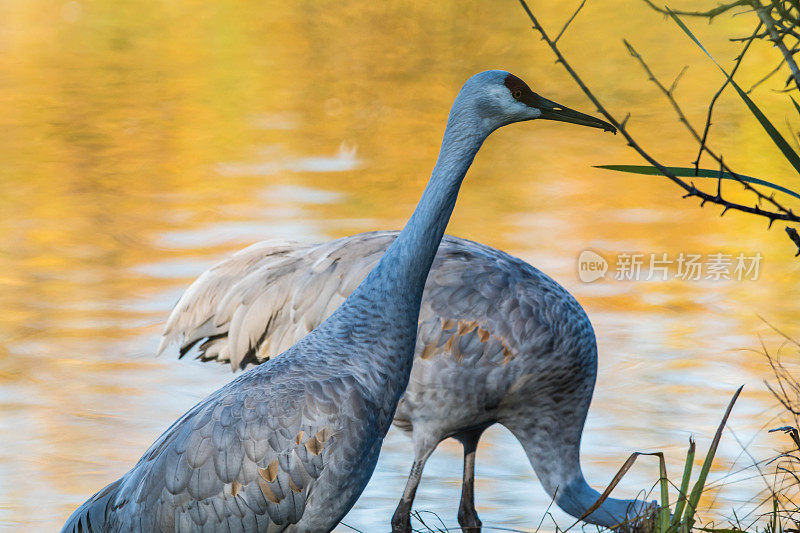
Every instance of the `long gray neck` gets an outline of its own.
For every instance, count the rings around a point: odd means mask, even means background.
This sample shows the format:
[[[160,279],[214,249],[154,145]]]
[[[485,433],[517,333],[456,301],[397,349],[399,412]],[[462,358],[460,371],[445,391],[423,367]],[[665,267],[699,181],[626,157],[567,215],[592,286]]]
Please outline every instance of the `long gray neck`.
[[[437,162],[419,203],[405,227],[374,268],[350,296],[316,331],[327,331],[349,347],[339,354],[332,354],[330,360],[353,369],[353,374],[382,401],[381,424],[389,425],[398,401],[407,385],[414,356],[419,311],[426,279],[454,207],[461,183],[479,148],[492,129],[486,128],[480,120],[474,120],[463,99],[458,97],[453,105],[443,139]]]
[[[521,442],[542,486],[562,510],[578,519],[600,498],[600,493],[588,485],[581,470],[579,453],[580,437],[564,434],[553,434],[552,429],[529,427],[515,427],[509,428]],[[620,524],[640,513],[646,503],[642,501],[607,498],[600,507],[587,517],[583,521],[605,527],[612,527]]]
[[[463,131],[463,123],[449,124],[445,132],[439,156],[431,177],[413,214],[401,233],[366,280],[365,284],[379,281],[378,285],[393,298],[399,298],[414,307],[418,307],[428,273],[452,213],[462,181],[485,137],[477,132]]]
[[[448,121],[437,162],[421,198],[413,214],[404,228],[376,266],[341,307],[342,312],[355,306],[380,304],[384,313],[395,314],[394,319],[416,324],[422,295],[427,276],[452,213],[460,186],[470,165],[483,142],[491,131],[484,128],[479,121],[470,120],[469,115],[460,109],[460,99],[456,99]]]

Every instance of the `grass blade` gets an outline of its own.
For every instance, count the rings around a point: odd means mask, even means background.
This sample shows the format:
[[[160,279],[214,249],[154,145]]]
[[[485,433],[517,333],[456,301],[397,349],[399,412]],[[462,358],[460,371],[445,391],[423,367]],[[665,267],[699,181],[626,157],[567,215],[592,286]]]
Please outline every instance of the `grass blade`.
[[[573,524],[568,529],[570,529],[587,517],[600,507],[627,472],[633,465],[638,457],[638,456],[643,455],[639,452],[632,453],[619,470],[595,503]]]
[[[778,510],[778,505],[777,498],[773,497],[773,501],[772,524],[772,533],[779,533]]]
[[[696,482],[689,497],[687,506],[685,510],[683,524],[690,531],[694,522],[694,516],[709,472],[725,426],[732,409],[744,386],[740,386],[734,394],[719,425],[710,447],[708,451]]]
[[[668,489],[668,479],[665,460],[663,453],[659,452],[656,454],[659,458],[660,479],[659,480],[661,496],[661,507],[659,511],[660,532],[666,533],[669,527],[670,523],[669,496]]]
[[[792,190],[772,182],[766,180],[736,173],[735,176],[729,173],[717,170],[703,169],[696,170],[692,167],[664,167],[678,177],[696,177],[732,180],[736,181],[737,179],[746,182],[761,185],[776,190],[794,197],[800,200],[800,194]],[[645,165],[600,165],[595,168],[645,175],[663,175],[656,167]]]
[[[679,491],[679,496],[670,526],[672,529],[676,529],[680,522],[686,505],[690,480],[695,456],[696,446],[694,439],[690,438],[684,469]]]
[[[791,147],[786,140],[777,130],[769,120],[758,107],[724,69],[703,46],[700,42],[678,16],[670,10],[668,10],[669,15],[678,25],[703,51],[726,76],[736,91],[773,141],[796,171],[800,174],[800,157]]]
[[[654,452],[650,453],[638,452],[633,452],[618,471],[612,480],[594,504],[587,509],[574,523],[563,531],[567,531],[582,521],[596,510],[606,501],[613,490],[633,465],[638,457],[643,456],[657,456],[660,458],[662,482],[662,500],[666,502],[667,512],[669,511],[668,506],[668,494],[664,498],[664,491],[667,486],[666,469],[664,457],[662,452]]]

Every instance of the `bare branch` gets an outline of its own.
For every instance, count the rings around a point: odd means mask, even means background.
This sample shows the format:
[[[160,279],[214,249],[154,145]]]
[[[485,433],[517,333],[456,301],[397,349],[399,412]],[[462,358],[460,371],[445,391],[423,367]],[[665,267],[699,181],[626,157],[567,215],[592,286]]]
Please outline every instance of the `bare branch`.
[[[788,49],[786,45],[783,41],[783,37],[778,31],[775,20],[771,17],[771,8],[762,5],[756,1],[758,5],[756,11],[759,17],[766,27],[770,35],[770,39],[780,51],[791,71],[796,86],[800,89],[800,69],[794,59],[793,55]],[[778,5],[778,2],[773,2],[773,5]]]
[[[668,91],[672,95],[676,89],[679,82],[687,71],[688,71],[688,65],[684,66],[681,70],[676,76],[671,85]]]
[[[655,84],[668,100],[675,111],[680,121],[694,138],[701,146],[703,151],[719,164],[721,177],[725,173],[731,174],[745,189],[756,195],[760,206],[761,201],[765,201],[769,203],[780,212],[787,213],[789,210],[783,206],[774,199],[774,195],[767,196],[751,185],[743,180],[739,179],[738,175],[729,167],[724,163],[722,157],[718,155],[703,141],[695,128],[691,124],[675,98],[671,90],[666,88],[662,82],[658,79],[642,57],[627,40],[623,40],[629,52],[639,63],[648,75],[648,79]],[[718,189],[718,193],[716,197],[718,203],[723,200]],[[722,213],[723,215],[731,208],[726,206]],[[770,228],[775,219],[770,218]]]
[[[751,0],[737,0],[728,4],[722,4],[712,9],[705,11],[691,11],[671,10],[671,12],[678,15],[698,17],[703,17],[711,19],[736,7],[743,6],[751,6]],[[658,7],[650,0],[643,0],[649,7],[658,12],[666,15],[669,13],[666,9]]]
[[[767,218],[771,222],[775,220],[781,220],[800,223],[800,217],[794,214],[791,209],[778,209],[773,211],[761,208],[758,204],[751,206],[729,201],[698,189],[693,183],[688,183],[679,178],[664,165],[655,159],[638,144],[626,128],[626,124],[619,122],[600,102],[568,62],[554,41],[550,38],[529,7],[525,0],[519,0],[520,4],[533,24],[533,29],[539,33],[545,42],[557,58],[557,62],[561,64],[597,109],[610,123],[616,127],[631,147],[650,164],[685,191],[684,198],[695,197],[701,200],[701,207],[707,203],[719,205],[724,208],[723,213],[729,210],[734,210]],[[760,195],[768,200],[768,196]]]
[[[760,34],[757,30],[752,36],[745,38],[733,38],[732,41],[749,41],[755,39],[771,41],[779,51],[784,61],[775,70],[786,64],[791,72],[787,83],[794,81],[794,89],[800,89],[800,68],[794,58],[797,51],[797,43],[790,48],[785,41],[788,37],[800,42],[800,32],[796,31],[800,23],[800,3],[795,0],[788,1],[774,0],[738,0],[720,5],[715,8],[705,11],[671,10],[667,8],[658,7],[653,0],[642,0],[652,9],[663,14],[671,14],[706,18],[711,22],[717,16],[738,7],[748,7],[744,12],[755,12],[765,29]],[[771,73],[755,84],[753,88],[762,83],[775,72]]]
[[[780,69],[785,63],[785,59],[782,58],[779,62],[776,67],[775,67],[765,75],[757,81],[752,84],[750,88],[746,91],[749,95],[755,89],[767,81],[780,71]]]
[[[785,229],[786,232],[798,248],[798,250],[794,257],[800,256],[800,236],[795,228],[787,226]]]
[[[736,58],[735,63],[728,76],[722,85],[712,98],[708,107],[706,120],[702,136],[699,144],[698,153],[694,162],[695,170],[699,169],[701,157],[704,151],[710,131],[712,118],[714,107],[719,97],[724,91],[739,68],[745,55],[749,49],[751,45],[763,24],[760,21],[759,23],[751,36],[746,42],[740,53]]]
[[[587,0],[582,0],[580,4],[567,21],[564,25],[561,30],[555,38],[553,43],[557,43],[572,22],[577,16],[581,10],[584,6]]]

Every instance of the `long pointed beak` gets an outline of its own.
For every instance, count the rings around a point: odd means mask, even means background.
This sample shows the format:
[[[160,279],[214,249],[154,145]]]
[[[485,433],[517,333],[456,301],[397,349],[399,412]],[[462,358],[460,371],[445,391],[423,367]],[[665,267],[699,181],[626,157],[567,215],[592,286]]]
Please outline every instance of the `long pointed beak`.
[[[589,115],[579,112],[537,95],[539,100],[537,107],[543,113],[540,118],[544,119],[567,122],[592,127],[599,128],[616,134],[617,130],[613,125],[609,123]]]

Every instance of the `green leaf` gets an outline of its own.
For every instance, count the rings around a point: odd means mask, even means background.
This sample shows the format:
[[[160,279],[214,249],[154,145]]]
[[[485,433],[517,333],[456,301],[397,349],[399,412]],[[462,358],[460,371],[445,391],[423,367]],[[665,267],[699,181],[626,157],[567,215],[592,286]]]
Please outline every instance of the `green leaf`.
[[[731,84],[753,114],[757,119],[768,134],[774,143],[781,151],[785,157],[798,173],[800,173],[800,157],[791,147],[786,140],[777,130],[769,120],[758,107],[725,70],[711,55],[675,13],[668,9],[669,15],[678,25],[703,51],[725,75],[730,81]]]
[[[800,199],[800,194],[790,189],[766,180],[739,174],[733,175],[727,172],[721,172],[717,170],[701,169],[696,170],[692,167],[664,167],[676,177],[693,177],[722,179],[738,181],[736,179],[746,182],[761,185],[776,190],[794,197]],[[601,165],[595,167],[597,168],[644,175],[663,175],[661,171],[657,168],[652,166],[628,165]]]

